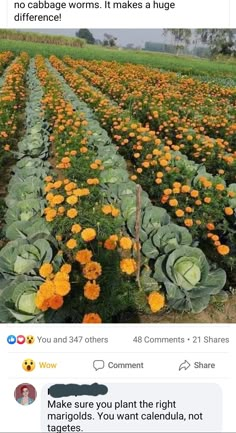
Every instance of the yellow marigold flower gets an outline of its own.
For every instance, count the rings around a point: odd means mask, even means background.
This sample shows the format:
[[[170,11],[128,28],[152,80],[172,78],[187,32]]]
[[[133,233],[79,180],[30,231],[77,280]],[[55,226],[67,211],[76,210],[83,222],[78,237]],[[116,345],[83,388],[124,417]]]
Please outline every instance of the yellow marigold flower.
[[[62,235],[58,234],[57,236],[56,234],[56,239],[58,242],[62,241]]]
[[[100,276],[102,272],[102,268],[100,264],[97,262],[91,261],[87,263],[86,263],[83,269],[83,274],[85,278],[91,280],[95,280]]]
[[[54,278],[54,282],[58,280],[64,280],[69,281],[69,276],[66,272],[62,272],[60,271],[56,273]]]
[[[67,192],[70,191],[71,191],[76,188],[77,184],[76,186],[76,183],[72,182],[68,182],[70,183],[67,183],[65,187],[64,187]],[[64,182],[65,184],[65,181]]]
[[[53,220],[57,214],[56,210],[54,209],[50,209],[47,213],[45,218],[47,222],[49,222],[53,221]]]
[[[87,249],[82,249],[84,250],[81,250],[76,253],[75,260],[79,262],[79,263],[83,265],[89,262],[90,262],[91,259],[93,254],[92,253],[91,251]]]
[[[136,270],[137,269],[137,265],[135,260],[131,258],[124,258],[126,259],[122,259],[120,263],[120,267],[121,271],[129,275],[133,274]]]
[[[54,183],[54,187],[53,185],[54,189],[57,189],[61,187],[62,186],[62,182],[63,181],[59,180],[55,182]]]
[[[54,280],[55,289],[55,293],[58,295],[62,296],[66,296],[70,291],[71,290],[71,286],[69,282],[69,281],[58,279],[60,280]]]
[[[72,208],[68,210],[66,214],[69,218],[73,219],[74,218],[78,215],[78,211],[74,208]]]
[[[150,293],[148,297],[148,303],[152,312],[155,313],[162,309],[164,307],[165,303],[165,299],[164,295],[163,295],[158,292],[153,291],[153,292]]]
[[[44,278],[47,278],[53,271],[53,266],[49,263],[45,263],[40,267],[39,271],[39,275]]]
[[[52,182],[53,179],[52,176],[46,176],[44,179],[45,182]]]
[[[90,192],[88,188],[78,188],[74,190],[73,189],[73,194],[79,197],[86,196],[90,194]]]
[[[47,299],[54,295],[55,291],[55,287],[54,283],[50,280],[46,280],[44,283],[39,286],[39,290],[41,294],[44,298],[45,299]]]
[[[71,239],[69,240],[68,240],[66,244],[67,248],[72,249],[74,249],[77,245],[77,241],[75,239]]]
[[[96,235],[96,231],[92,228],[86,228],[88,229],[84,229],[81,233],[81,235],[82,239],[86,242],[89,242],[93,240],[94,238],[95,240]]]
[[[51,202],[52,200],[52,203],[56,205],[56,204],[60,204],[64,201],[64,197],[61,195],[56,195],[52,198]]]
[[[90,185],[96,185],[100,183],[99,180],[100,179],[94,178],[90,178],[88,179],[87,180],[87,184]]]
[[[85,284],[84,289],[84,295],[87,299],[91,300],[95,300],[99,297],[100,293],[100,287],[98,283],[97,285],[95,279],[93,282],[89,281]]]
[[[130,250],[132,247],[132,240],[128,237],[122,237],[119,242],[121,248],[125,250]]]
[[[73,195],[69,196],[66,200],[67,203],[71,205],[73,205],[77,203],[78,201],[78,197],[76,195]]]
[[[61,272],[64,273],[69,274],[71,271],[71,267],[72,269],[71,265],[66,263],[67,264],[62,265],[60,269]]]
[[[82,229],[83,228],[79,225],[81,224],[74,224],[73,226],[72,224],[71,231],[72,233],[77,234],[75,233],[80,233]]]
[[[85,314],[83,318],[82,323],[102,323],[102,320],[100,316],[98,315],[100,314],[94,313],[87,313],[89,314]]]
[[[109,215],[112,211],[112,206],[110,205],[104,205],[102,208],[102,212],[107,215],[108,213]]]

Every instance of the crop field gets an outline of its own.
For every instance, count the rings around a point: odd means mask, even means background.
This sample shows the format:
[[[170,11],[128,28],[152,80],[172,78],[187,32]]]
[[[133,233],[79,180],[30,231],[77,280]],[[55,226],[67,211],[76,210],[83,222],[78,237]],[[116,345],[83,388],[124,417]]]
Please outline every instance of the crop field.
[[[236,103],[235,74],[231,65],[212,63],[212,68],[203,61],[193,74],[188,67],[182,69],[176,58],[176,68],[144,64],[119,59],[120,53],[112,59],[89,55],[75,55],[66,48],[65,53],[57,47],[44,54],[28,51],[29,43],[15,43],[16,49],[11,49],[12,41],[2,41],[0,56],[0,217],[0,322],[106,323],[128,321],[170,321],[195,321],[194,317],[205,314],[203,321],[218,321],[216,311],[221,313],[220,321],[236,321]],[[229,305],[233,306],[235,313],[228,312]]]

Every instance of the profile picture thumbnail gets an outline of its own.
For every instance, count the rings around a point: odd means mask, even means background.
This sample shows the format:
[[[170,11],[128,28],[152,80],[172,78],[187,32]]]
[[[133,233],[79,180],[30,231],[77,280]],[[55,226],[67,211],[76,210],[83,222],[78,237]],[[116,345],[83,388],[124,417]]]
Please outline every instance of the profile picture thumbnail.
[[[22,405],[27,406],[33,403],[34,403],[35,400],[37,396],[37,394],[36,390],[33,385],[26,383],[22,383],[16,387],[14,394],[15,399],[18,403]]]

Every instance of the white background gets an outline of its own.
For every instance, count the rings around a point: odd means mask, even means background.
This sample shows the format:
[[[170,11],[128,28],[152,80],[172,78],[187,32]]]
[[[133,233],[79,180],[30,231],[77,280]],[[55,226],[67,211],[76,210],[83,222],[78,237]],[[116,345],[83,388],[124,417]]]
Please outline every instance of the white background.
[[[56,22],[18,22],[14,21],[14,16],[17,12],[13,7],[15,0],[1,0],[0,12],[0,28],[29,28],[98,28],[125,28],[129,29],[136,28],[216,28],[232,28],[236,27],[236,0],[174,0],[177,8],[167,11],[160,9],[124,9],[120,10],[108,9],[80,9],[76,10],[66,9],[62,10],[62,21]],[[49,11],[45,9],[25,9],[18,12],[29,12],[32,14],[45,14]],[[68,5],[70,1],[78,1],[76,0],[64,0]],[[52,10],[48,13],[58,14],[58,12]],[[100,0],[100,4],[103,6],[105,0]],[[26,5],[28,0],[25,0]]]
[[[1,365],[0,376],[1,390],[0,397],[1,417],[0,432],[31,432],[40,432],[41,406],[41,396],[43,387],[48,384],[59,383],[93,383],[97,381],[107,382],[146,383],[215,383],[221,387],[223,398],[223,432],[235,432],[235,401],[232,390],[236,389],[235,367],[236,363],[236,325],[161,325],[42,325],[1,325],[0,341],[1,347]],[[27,407],[20,406],[14,399],[14,391],[16,386],[25,382],[34,385],[38,393],[38,397],[34,404]],[[53,343],[43,344],[38,342],[37,336],[52,337],[83,336],[83,342],[85,337],[108,338],[109,343],[69,343],[63,344]],[[30,346],[26,344],[20,345],[16,344],[11,346],[7,343],[7,336],[12,334],[17,335],[34,335],[36,342]],[[108,368],[108,361],[119,362],[144,362],[144,368],[135,370],[113,369]],[[185,343],[144,343],[144,337],[161,338],[184,338]],[[22,362],[27,358],[32,358],[36,364],[35,370],[29,374],[22,369]],[[204,336],[215,338],[230,338],[230,343],[204,343]],[[197,360],[206,363],[215,363],[215,369],[195,369],[194,364]],[[93,366],[94,359],[105,360],[105,368],[96,372]],[[58,363],[57,369],[41,369],[38,362],[45,362]],[[191,364],[190,369],[179,371],[179,365],[186,360]],[[137,343],[133,341],[136,336],[142,337],[142,343]],[[194,337],[200,337],[201,342],[194,343]]]

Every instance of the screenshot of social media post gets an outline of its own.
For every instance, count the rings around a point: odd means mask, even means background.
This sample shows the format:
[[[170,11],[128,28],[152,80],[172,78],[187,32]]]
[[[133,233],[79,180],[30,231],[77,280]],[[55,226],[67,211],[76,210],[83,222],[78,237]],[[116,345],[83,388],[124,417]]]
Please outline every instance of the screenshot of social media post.
[[[0,433],[94,432],[135,433],[236,433],[234,400],[236,348],[236,1],[230,0],[112,1],[1,0],[0,9],[0,348],[1,354]]]

